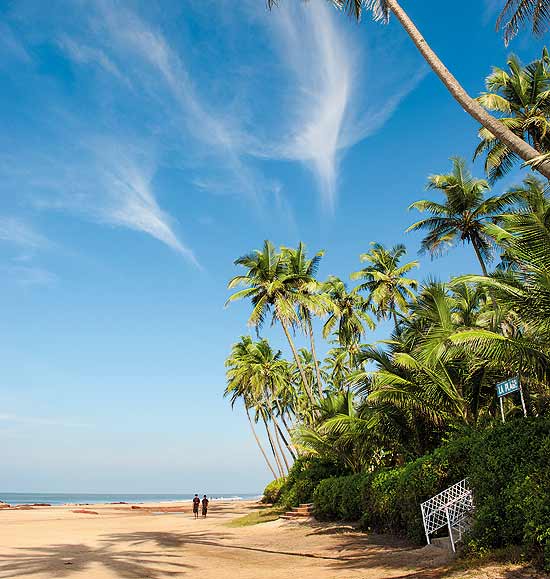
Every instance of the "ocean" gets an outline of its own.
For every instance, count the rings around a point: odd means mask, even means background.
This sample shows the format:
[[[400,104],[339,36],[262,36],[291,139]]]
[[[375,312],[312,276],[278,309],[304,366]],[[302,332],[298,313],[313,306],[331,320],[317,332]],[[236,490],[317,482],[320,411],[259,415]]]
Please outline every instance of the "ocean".
[[[24,493],[0,492],[0,501],[15,505],[45,503],[53,505],[76,504],[119,503],[121,502],[130,503],[173,502],[190,501],[195,493],[171,494],[155,494],[149,493],[143,494],[121,493]],[[259,498],[260,494],[240,493],[206,493],[210,499],[227,500],[249,500]]]

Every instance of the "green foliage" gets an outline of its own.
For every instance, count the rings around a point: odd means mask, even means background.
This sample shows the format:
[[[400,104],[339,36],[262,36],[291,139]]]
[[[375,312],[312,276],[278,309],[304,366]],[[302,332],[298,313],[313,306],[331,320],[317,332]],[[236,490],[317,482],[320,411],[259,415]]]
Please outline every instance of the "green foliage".
[[[362,498],[364,495],[364,490],[371,482],[372,476],[369,472],[342,477],[335,477],[323,480],[317,487],[314,493],[315,514],[318,519],[323,520],[328,520],[339,519],[353,521],[359,520],[364,510],[364,506]]]
[[[360,520],[362,528],[402,535],[417,543],[425,541],[419,504],[467,475],[473,489],[476,508],[475,521],[468,544],[471,551],[484,552],[488,549],[517,545],[522,545],[528,555],[537,560],[550,571],[550,419],[540,418],[520,419],[482,431],[463,432],[433,452],[401,467],[342,477],[333,477],[321,482],[314,492],[315,513],[321,519]]]
[[[471,472],[470,480],[474,490],[477,508],[472,540],[477,547],[498,547],[513,544],[522,544],[530,555],[537,559],[550,571],[550,420],[538,418],[519,419],[509,423],[499,425],[478,438],[472,447],[470,466]]]
[[[280,478],[273,481],[266,486],[263,493],[262,502],[267,503],[273,504],[277,503],[280,497],[281,490],[285,482],[285,478]]]
[[[278,503],[288,508],[312,501],[315,489],[321,481],[330,477],[341,474],[347,471],[341,466],[334,462],[315,458],[307,458],[303,457],[296,460],[289,473],[282,488]]]

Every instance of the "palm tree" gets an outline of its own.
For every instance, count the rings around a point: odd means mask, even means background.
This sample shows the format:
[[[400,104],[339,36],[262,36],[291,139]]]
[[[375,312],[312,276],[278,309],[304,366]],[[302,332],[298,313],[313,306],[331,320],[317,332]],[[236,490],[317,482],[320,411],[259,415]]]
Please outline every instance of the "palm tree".
[[[336,333],[341,346],[349,347],[353,346],[357,347],[364,332],[364,323],[372,330],[376,326],[368,313],[368,305],[365,299],[355,291],[348,292],[345,282],[334,276],[330,276],[322,286],[330,302],[329,316],[323,327],[323,337],[328,337],[337,326]]]
[[[250,338],[245,336],[235,345],[231,355],[226,364],[229,368],[227,372],[228,386],[226,393],[235,392],[236,396],[240,395],[246,398],[249,406],[256,410],[256,419],[261,418],[265,428],[275,461],[279,468],[280,474],[284,475],[283,461],[288,472],[289,465],[281,444],[281,438],[292,456],[293,453],[277,422],[276,415],[277,408],[276,401],[280,391],[285,389],[290,381],[290,370],[287,362],[281,358],[281,351],[273,351],[266,339],[254,343]],[[275,435],[273,436],[269,426],[270,422],[273,426]]]
[[[263,324],[267,316],[271,313],[273,322],[278,321],[281,325],[293,354],[294,359],[301,376],[303,387],[313,407],[315,402],[309,383],[304,372],[298,353],[289,330],[300,322],[295,308],[296,300],[296,290],[303,285],[304,279],[302,275],[289,273],[287,263],[283,256],[275,251],[273,244],[266,240],[262,250],[255,250],[251,253],[238,258],[234,263],[243,267],[248,271],[245,275],[239,275],[230,280],[227,288],[231,289],[240,286],[247,286],[229,297],[226,304],[244,298],[249,298],[254,306],[248,322],[259,329]]]
[[[359,416],[355,406],[354,397],[351,391],[343,393],[332,393],[325,397],[320,404],[320,416],[316,424],[298,427],[294,436],[301,449],[311,455],[327,459],[336,459],[352,472],[357,473],[373,466],[372,456],[374,449],[370,435],[370,422]]]
[[[521,214],[525,217],[520,218],[520,222],[525,222],[526,217],[529,223],[535,221],[542,224],[548,219],[550,204],[550,199],[548,196],[548,190],[544,182],[533,175],[529,175],[524,180],[522,185],[513,187],[509,190],[518,197],[515,213]],[[517,269],[518,265],[514,255],[504,245],[497,270],[504,271],[511,269]],[[506,218],[506,214],[502,217]]]
[[[400,266],[400,260],[406,253],[405,245],[396,245],[389,250],[379,243],[371,242],[372,248],[370,252],[365,253],[360,256],[361,262],[369,262],[368,266],[357,272],[351,273],[351,279],[358,280],[365,280],[355,289],[368,292],[367,302],[372,308],[379,320],[391,315],[393,318],[395,327],[398,328],[397,311],[404,313],[408,308],[408,302],[416,299],[413,291],[418,285],[416,280],[404,277],[409,271],[419,266],[418,261],[413,261]]]
[[[340,9],[345,9],[359,21],[364,9],[372,11],[374,19],[388,23],[391,13],[393,13],[426,61],[461,107],[491,133],[494,137],[504,143],[516,154],[527,163],[539,159],[540,152],[519,137],[507,127],[498,119],[489,114],[475,99],[471,97],[446,67],[427,42],[408,15],[402,8],[397,0],[329,0]],[[550,180],[550,162],[544,161],[535,168]],[[269,8],[278,4],[278,0],[266,0]]]
[[[277,480],[278,476],[265,451],[257,434],[254,424],[250,415],[250,408],[254,406],[252,393],[249,389],[249,384],[247,380],[243,378],[242,365],[247,354],[248,347],[252,342],[251,338],[247,336],[243,336],[239,342],[232,347],[232,351],[225,364],[227,368],[227,385],[224,393],[224,397],[230,396],[231,405],[232,409],[239,397],[243,402],[250,427],[257,445],[266,463],[274,478]]]
[[[315,278],[324,251],[317,252],[311,259],[307,258],[305,246],[301,241],[296,249],[288,248],[281,248],[286,261],[289,274],[296,276],[301,282],[293,294],[296,304],[298,315],[309,338],[312,356],[316,374],[316,380],[319,398],[322,399],[322,380],[316,351],[312,319],[312,315],[322,315],[327,312],[328,306],[326,298],[320,291],[320,285]]]
[[[462,158],[452,158],[453,168],[451,173],[433,175],[429,177],[426,189],[442,191],[446,198],[444,204],[428,200],[421,200],[412,204],[409,209],[414,208],[422,212],[428,212],[432,216],[415,223],[408,228],[407,232],[420,230],[429,231],[421,243],[421,252],[428,252],[434,255],[441,254],[459,240],[464,243],[471,243],[484,275],[487,275],[486,260],[490,259],[492,254],[492,240],[486,229],[486,225],[497,219],[518,197],[514,192],[484,198],[484,193],[490,189],[486,180],[473,178]]]
[[[531,21],[532,31],[535,36],[542,37],[548,29],[548,24],[550,20],[550,0],[507,0],[505,5],[497,20],[496,26],[497,30],[502,28],[504,32],[504,38],[506,46],[516,36],[520,28]]]
[[[477,99],[482,106],[500,115],[500,121],[519,137],[530,143],[543,155],[550,152],[550,58],[545,47],[541,57],[524,67],[516,55],[510,55],[507,61],[507,70],[495,67],[486,80],[487,92],[481,94]],[[485,154],[485,169],[492,183],[511,169],[515,161],[519,159],[517,152],[483,126],[479,132],[480,142],[475,151],[474,158]]]
[[[524,180],[522,186],[512,187],[511,192],[518,196],[519,212],[527,215],[531,215],[531,218],[537,220],[542,223],[547,219],[550,206],[550,202],[549,191],[544,182],[533,175],[529,175]]]

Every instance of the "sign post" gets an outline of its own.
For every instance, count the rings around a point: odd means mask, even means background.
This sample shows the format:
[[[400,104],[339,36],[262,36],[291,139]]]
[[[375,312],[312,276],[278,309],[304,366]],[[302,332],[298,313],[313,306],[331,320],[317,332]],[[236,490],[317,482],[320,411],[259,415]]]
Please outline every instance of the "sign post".
[[[513,377],[501,382],[496,384],[497,394],[500,404],[501,413],[502,421],[505,422],[505,418],[503,404],[503,398],[507,395],[519,391],[524,416],[527,416],[526,408],[521,384],[519,378],[520,377]]]

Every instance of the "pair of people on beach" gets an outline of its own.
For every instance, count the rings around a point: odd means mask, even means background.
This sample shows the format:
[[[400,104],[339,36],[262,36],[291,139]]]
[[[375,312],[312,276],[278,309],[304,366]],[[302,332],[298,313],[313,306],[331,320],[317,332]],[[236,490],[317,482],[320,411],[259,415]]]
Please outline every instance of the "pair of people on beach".
[[[202,506],[202,518],[206,518],[207,514],[209,501],[206,495],[204,495],[202,501],[196,493],[193,499],[193,512],[195,519],[199,519],[199,506],[203,505]]]

